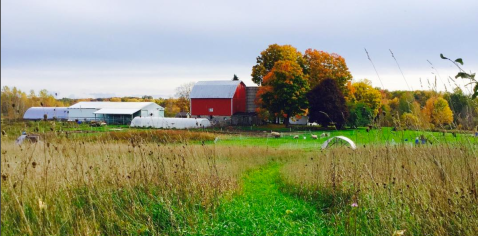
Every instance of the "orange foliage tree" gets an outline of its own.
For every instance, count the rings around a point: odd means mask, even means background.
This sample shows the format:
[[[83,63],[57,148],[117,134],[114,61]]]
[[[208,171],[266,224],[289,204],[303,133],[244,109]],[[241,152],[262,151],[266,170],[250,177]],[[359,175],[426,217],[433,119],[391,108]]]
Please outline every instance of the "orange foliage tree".
[[[352,80],[352,76],[345,62],[345,59],[339,55],[335,53],[328,53],[323,51],[319,51],[315,49],[306,49],[304,56],[306,72],[308,76],[310,87],[313,88],[319,84],[323,80],[327,78],[335,79],[339,87],[342,92],[346,93],[346,83]],[[348,94],[343,94],[346,96]]]
[[[260,86],[263,82],[264,77],[271,71],[277,61],[292,61],[297,62],[303,69],[304,65],[304,60],[301,53],[294,47],[290,45],[285,45],[271,44],[266,50],[262,51],[260,55],[256,59],[256,65],[253,66],[252,71],[252,81]]]
[[[293,61],[284,60],[276,62],[273,68],[263,79],[262,84],[256,96],[259,107],[265,109],[276,116],[281,115],[284,117],[284,123],[288,128],[289,122],[289,118],[295,115],[303,113],[307,109],[308,103],[306,95],[309,90],[308,82],[306,77],[303,73],[302,69],[299,64]]]

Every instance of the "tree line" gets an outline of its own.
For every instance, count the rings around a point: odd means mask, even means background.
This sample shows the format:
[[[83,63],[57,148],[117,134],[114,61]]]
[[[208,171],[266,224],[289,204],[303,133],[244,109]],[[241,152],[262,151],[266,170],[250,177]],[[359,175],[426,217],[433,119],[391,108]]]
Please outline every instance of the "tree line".
[[[22,119],[24,114],[29,107],[67,107],[82,101],[99,101],[122,102],[153,102],[165,108],[165,116],[170,117],[174,117],[179,112],[189,112],[190,108],[189,97],[190,92],[194,83],[186,83],[176,88],[176,97],[162,98],[153,98],[152,96],[146,95],[139,97],[134,97],[128,96],[122,97],[100,98],[83,98],[79,99],[63,98],[59,99],[55,93],[51,93],[45,89],[41,90],[37,93],[33,90],[27,93],[15,87],[11,88],[7,86],[3,86],[1,90],[1,115],[2,119]]]
[[[311,49],[307,49],[303,54],[291,45],[284,45],[272,44],[256,58],[256,64],[252,68],[252,80],[260,86],[256,101],[258,105],[257,113],[264,121],[275,122],[280,117],[288,127],[289,118],[309,115],[309,122],[315,122],[326,127],[332,125],[337,128],[367,126],[371,125],[413,129],[476,129],[478,122],[478,100],[474,97],[465,94],[458,86],[451,92],[439,92],[432,88],[427,91],[389,91],[382,88],[373,87],[371,81],[366,79],[354,81],[343,57],[337,54]],[[462,63],[462,59],[457,60]]]

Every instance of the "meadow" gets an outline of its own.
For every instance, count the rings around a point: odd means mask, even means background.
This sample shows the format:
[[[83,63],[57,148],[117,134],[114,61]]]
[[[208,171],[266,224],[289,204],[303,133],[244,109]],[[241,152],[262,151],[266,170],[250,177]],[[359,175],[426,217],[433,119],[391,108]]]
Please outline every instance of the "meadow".
[[[468,133],[448,133],[413,131],[393,131],[389,128],[373,129],[368,132],[364,128],[344,131],[322,130],[284,130],[281,138],[271,138],[268,134],[270,127],[237,128],[232,130],[168,130],[130,129],[126,127],[91,127],[65,123],[40,122],[28,123],[18,122],[2,126],[1,154],[1,227],[2,235],[299,235],[392,235],[406,229],[404,235],[474,235],[478,230],[478,159],[478,140]],[[321,150],[320,145],[327,138],[311,139],[310,134],[346,135],[358,143],[358,148],[353,150],[345,146]],[[41,134],[41,142],[15,145],[14,140],[22,130]],[[433,142],[425,145],[413,145],[414,138],[423,134]]]

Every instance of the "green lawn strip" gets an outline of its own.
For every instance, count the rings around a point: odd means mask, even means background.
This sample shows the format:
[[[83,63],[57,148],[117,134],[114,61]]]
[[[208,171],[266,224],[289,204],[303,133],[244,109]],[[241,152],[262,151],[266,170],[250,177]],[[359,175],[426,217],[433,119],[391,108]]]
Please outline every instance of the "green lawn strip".
[[[474,138],[471,134],[456,134],[456,137],[451,133],[434,132],[409,130],[403,131],[392,131],[392,128],[384,127],[380,130],[374,129],[368,132],[363,128],[352,130],[346,130],[314,131],[286,132],[282,133],[282,137],[278,138],[268,137],[264,137],[243,135],[239,134],[224,137],[216,143],[219,145],[266,146],[277,148],[314,150],[318,148],[329,138],[335,136],[345,136],[350,138],[358,145],[364,145],[403,144],[413,146],[417,137],[424,135],[429,141],[427,145],[445,144],[468,143],[474,145],[478,144],[478,138]],[[317,135],[319,139],[312,139],[311,134]],[[330,137],[319,137],[324,133],[330,135]],[[294,139],[294,135],[298,135],[299,139]]]
[[[196,232],[201,235],[311,235],[325,235],[327,231],[321,213],[315,210],[316,209],[305,201],[282,193],[279,189],[280,181],[279,171],[280,165],[275,163],[250,172],[244,177],[243,188],[243,193],[230,200],[225,202],[219,206],[214,217],[203,222],[199,222],[199,228]]]

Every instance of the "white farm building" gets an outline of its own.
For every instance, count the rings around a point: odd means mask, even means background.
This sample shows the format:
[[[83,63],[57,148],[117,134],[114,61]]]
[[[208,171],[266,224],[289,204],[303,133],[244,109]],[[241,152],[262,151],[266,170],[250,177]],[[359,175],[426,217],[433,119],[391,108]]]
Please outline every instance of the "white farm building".
[[[73,121],[90,121],[94,120],[99,121],[103,121],[109,124],[128,124],[136,117],[164,117],[164,108],[153,102],[80,102],[68,107],[68,120]]]
[[[68,114],[67,107],[30,107],[24,114],[23,119],[28,120],[42,120],[45,118],[45,114],[47,120],[57,119],[60,120],[64,120],[68,119]]]

